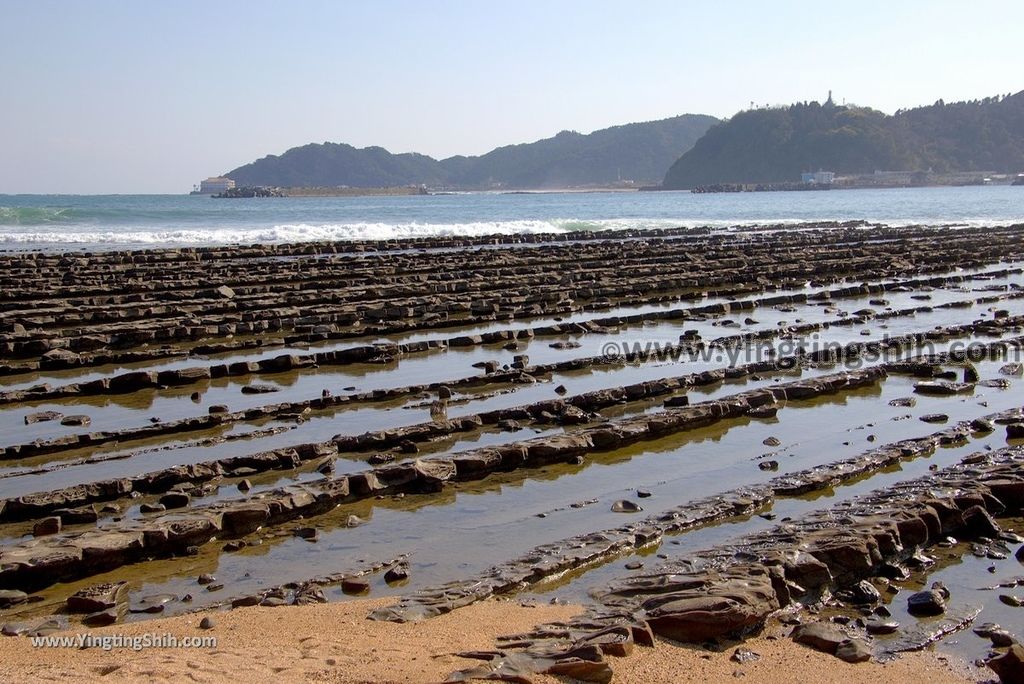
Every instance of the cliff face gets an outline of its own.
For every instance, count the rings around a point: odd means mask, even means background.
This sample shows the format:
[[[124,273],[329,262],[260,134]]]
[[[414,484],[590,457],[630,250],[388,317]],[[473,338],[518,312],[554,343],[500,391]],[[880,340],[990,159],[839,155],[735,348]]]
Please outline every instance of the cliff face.
[[[718,121],[705,115],[685,115],[665,120],[612,127],[586,135],[565,131],[553,137],[532,143],[502,147],[478,157],[454,157],[439,161],[419,153],[393,154],[380,147],[358,149],[349,145],[332,143],[311,144],[291,149],[279,156],[269,156],[237,168],[225,174],[241,185],[262,185],[296,187],[330,186],[377,187],[420,184],[471,189],[497,186],[517,189],[548,188],[606,184],[626,178],[641,183],[657,183],[672,162]]]
[[[713,183],[762,183],[794,181],[802,171],[824,168],[844,174],[870,173],[876,170],[942,172],[984,170],[1010,173],[1024,170],[1024,91],[1010,96],[949,104],[940,101],[930,106],[900,111],[891,116],[866,108],[803,103],[781,108],[745,111],[712,128],[671,166],[662,184],[669,189],[683,189]]]

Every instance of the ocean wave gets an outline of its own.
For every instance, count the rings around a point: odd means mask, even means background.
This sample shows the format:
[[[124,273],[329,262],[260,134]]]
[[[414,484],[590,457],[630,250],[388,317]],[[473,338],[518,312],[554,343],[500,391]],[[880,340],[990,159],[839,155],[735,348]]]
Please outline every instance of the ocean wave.
[[[556,234],[583,231],[705,227],[717,231],[741,230],[754,226],[795,226],[818,221],[808,217],[752,220],[637,218],[520,220],[449,223],[406,222],[402,223],[364,222],[340,223],[289,223],[263,227],[255,226],[184,228],[161,226],[105,226],[60,224],[55,218],[52,225],[0,225],[0,243],[14,247],[49,249],[64,247],[110,249],[124,247],[230,245],[235,244],[270,244],[313,241],[383,240],[445,236],[479,237],[490,235],[531,234]],[[953,227],[998,226],[1021,222],[1016,220],[966,219],[941,221],[904,219],[875,221],[895,227],[907,225],[945,225]]]
[[[0,206],[0,226],[43,225],[62,223],[68,222],[74,218],[74,211],[70,208],[40,207],[10,206]]]
[[[286,224],[264,227],[225,227],[205,229],[138,228],[100,229],[68,229],[0,230],[0,243],[19,245],[191,245],[240,244],[343,240],[378,240],[441,236],[467,236],[504,235],[522,233],[562,233],[567,231],[556,222],[521,220],[451,224],[413,223],[393,224],[383,223],[305,224]]]

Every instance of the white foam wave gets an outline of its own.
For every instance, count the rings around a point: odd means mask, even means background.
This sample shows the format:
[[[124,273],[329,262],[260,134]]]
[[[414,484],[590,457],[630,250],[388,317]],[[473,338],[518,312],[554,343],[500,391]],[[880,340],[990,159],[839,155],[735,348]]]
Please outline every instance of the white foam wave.
[[[817,221],[809,217],[780,217],[736,220],[680,218],[639,218],[571,219],[490,221],[461,223],[374,223],[366,222],[311,224],[307,223],[283,224],[264,227],[213,227],[208,229],[159,227],[134,227],[100,228],[93,226],[0,226],[0,243],[23,249],[84,248],[110,249],[122,247],[225,245],[236,244],[267,244],[312,241],[382,240],[444,236],[478,237],[492,235],[529,234],[554,234],[585,230],[593,231],[690,227],[705,227],[720,230],[769,225],[795,225]],[[977,219],[944,220],[890,220],[870,221],[896,227],[908,225],[996,226],[1020,223],[1020,219]]]
[[[504,221],[453,224],[409,223],[399,224],[375,223],[319,224],[286,224],[264,227],[193,229],[154,228],[145,230],[128,228],[102,230],[44,229],[0,231],[0,243],[23,245],[189,245],[271,243],[339,240],[377,240],[440,236],[479,236],[497,234],[538,233],[562,233],[568,230],[550,221]]]

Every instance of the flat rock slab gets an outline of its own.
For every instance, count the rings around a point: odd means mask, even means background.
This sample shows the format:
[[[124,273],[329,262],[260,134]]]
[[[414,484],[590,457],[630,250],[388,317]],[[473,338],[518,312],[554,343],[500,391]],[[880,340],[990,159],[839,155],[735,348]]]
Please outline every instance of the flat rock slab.
[[[129,585],[126,581],[99,585],[80,590],[69,597],[66,602],[68,611],[75,613],[93,613],[114,608],[127,601],[129,592]]]

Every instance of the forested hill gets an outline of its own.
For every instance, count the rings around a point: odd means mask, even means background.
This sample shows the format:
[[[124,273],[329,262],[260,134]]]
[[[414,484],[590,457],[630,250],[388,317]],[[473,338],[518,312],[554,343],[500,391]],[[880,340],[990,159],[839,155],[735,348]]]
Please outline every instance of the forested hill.
[[[783,107],[744,111],[713,127],[671,166],[662,185],[668,189],[681,189],[716,183],[763,183],[797,181],[803,171],[823,169],[842,174],[872,173],[876,170],[952,172],[957,171],[987,171],[1013,173],[1024,171],[1024,93],[949,104],[939,101],[934,105],[899,111],[892,116],[867,108],[810,102]]]
[[[339,143],[311,144],[291,149],[278,156],[271,155],[225,173],[239,184],[290,187],[378,187],[410,184],[471,189],[498,187],[514,189],[538,189],[610,184],[624,178],[643,184],[660,182],[669,166],[718,120],[709,116],[688,114],[664,120],[618,126],[586,134],[564,131],[553,137],[531,143],[501,147],[481,156],[470,157],[458,156],[439,161],[427,156],[413,153],[393,154],[380,147],[357,148]]]

